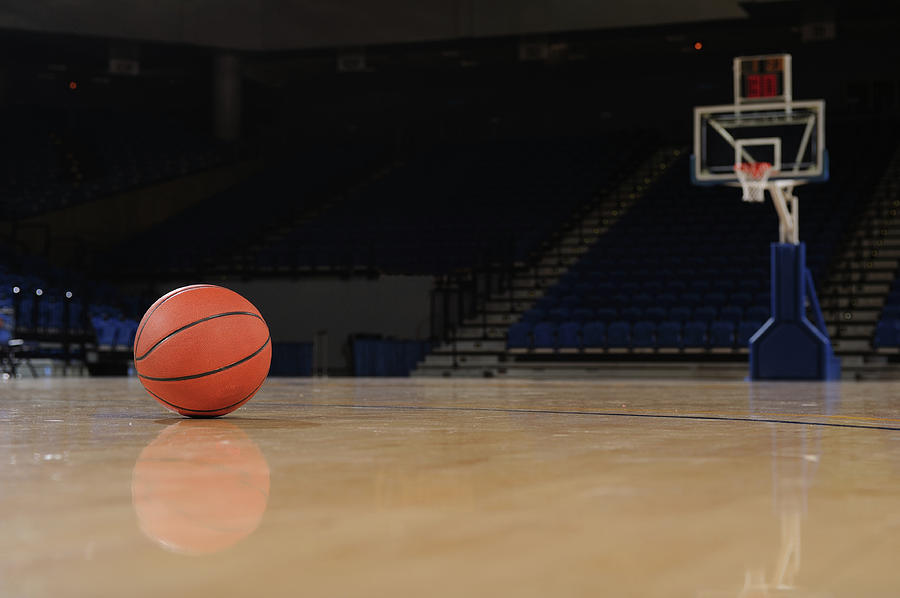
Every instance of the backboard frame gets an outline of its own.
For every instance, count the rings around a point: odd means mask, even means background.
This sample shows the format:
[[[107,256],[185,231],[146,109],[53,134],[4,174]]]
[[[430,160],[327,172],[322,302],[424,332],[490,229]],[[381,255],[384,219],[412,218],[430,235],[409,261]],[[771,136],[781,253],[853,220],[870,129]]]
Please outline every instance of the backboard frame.
[[[707,151],[704,126],[708,124],[727,143],[731,144],[735,151],[735,162],[757,162],[743,148],[750,146],[771,145],[777,160],[766,160],[774,163],[770,181],[792,181],[796,184],[827,181],[829,176],[828,154],[825,145],[825,100],[800,101],[700,106],[694,108],[694,144],[691,159],[691,177],[694,185],[724,185],[737,186],[739,182],[731,164],[727,171],[722,171],[726,166],[713,166],[721,171],[714,173],[706,163]],[[793,168],[784,168],[781,159],[790,159],[790,155],[783,155],[786,150],[779,138],[767,135],[756,138],[735,139],[727,132],[728,128],[707,117],[714,114],[722,114],[722,119],[737,123],[731,128],[759,126],[806,126],[792,161],[788,162]],[[804,168],[799,168],[807,149],[813,149],[814,163]]]

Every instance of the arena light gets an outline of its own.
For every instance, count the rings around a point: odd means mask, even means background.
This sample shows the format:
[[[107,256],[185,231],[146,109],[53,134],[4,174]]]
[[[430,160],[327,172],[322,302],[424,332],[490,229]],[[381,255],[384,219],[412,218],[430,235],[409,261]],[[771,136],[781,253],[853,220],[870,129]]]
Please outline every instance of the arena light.
[[[12,290],[14,294],[19,294],[21,291],[20,287],[18,286],[14,286]]]
[[[35,293],[37,296],[41,296],[43,295],[43,291],[41,288],[37,288],[39,289],[36,289]]]
[[[73,293],[70,291],[66,291],[65,293],[65,297],[68,299],[70,299],[73,297]]]

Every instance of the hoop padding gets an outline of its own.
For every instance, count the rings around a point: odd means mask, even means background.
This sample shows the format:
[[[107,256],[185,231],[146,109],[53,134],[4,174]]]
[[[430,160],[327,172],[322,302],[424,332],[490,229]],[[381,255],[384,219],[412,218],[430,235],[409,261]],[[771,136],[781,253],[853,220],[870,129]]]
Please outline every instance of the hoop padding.
[[[743,190],[743,201],[752,202],[761,202],[765,200],[765,190],[769,177],[772,172],[772,164],[767,162],[761,162],[749,163],[746,162],[735,164],[734,169]]]

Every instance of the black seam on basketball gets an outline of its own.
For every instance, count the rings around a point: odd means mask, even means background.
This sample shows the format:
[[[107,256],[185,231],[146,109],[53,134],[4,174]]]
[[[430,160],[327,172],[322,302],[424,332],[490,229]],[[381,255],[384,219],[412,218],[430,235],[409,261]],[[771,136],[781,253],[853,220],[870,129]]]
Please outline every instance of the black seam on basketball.
[[[260,353],[270,342],[271,337],[269,337],[260,348],[249,355],[235,362],[217,369],[202,373],[184,376],[172,377],[152,377],[137,373],[141,378],[153,381],[163,381],[167,382],[176,381],[181,381],[200,378],[221,372],[234,367],[251,359]]]
[[[170,402],[164,399],[155,393],[146,388],[144,389],[158,400],[174,408],[195,413],[212,413],[235,407],[248,400],[261,388],[266,379],[265,376],[258,386],[241,400],[226,406],[216,409],[200,410],[183,407]]]
[[[203,322],[222,317],[240,315],[252,316],[260,320],[263,320],[260,316],[252,312],[242,311],[235,311],[231,312],[225,312],[205,317],[185,325],[171,332],[159,340],[142,355],[134,358],[136,362],[144,359],[163,342],[177,334],[187,329]]]
[[[180,292],[172,294],[160,303],[144,316],[144,323],[137,332],[135,340],[135,347],[136,347],[142,334],[143,330],[149,321],[149,317],[158,309],[169,300],[176,296],[183,294],[185,292],[199,288],[204,288],[215,287],[218,285],[202,284],[189,286],[191,288],[184,288]]]

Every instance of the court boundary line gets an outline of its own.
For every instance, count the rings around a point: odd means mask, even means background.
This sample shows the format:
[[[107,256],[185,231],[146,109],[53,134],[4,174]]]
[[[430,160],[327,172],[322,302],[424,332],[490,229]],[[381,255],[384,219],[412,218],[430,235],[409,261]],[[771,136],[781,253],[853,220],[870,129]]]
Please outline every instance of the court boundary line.
[[[301,407],[316,407],[381,410],[424,411],[481,412],[520,414],[569,415],[584,416],[619,417],[671,419],[702,421],[715,421],[761,423],[816,426],[855,429],[866,429],[888,431],[900,431],[900,427],[851,424],[845,423],[799,421],[770,418],[764,418],[677,414],[662,414],[615,412],[587,411],[574,411],[543,409],[505,408],[435,406],[389,405],[371,405],[299,403],[293,405]]]

